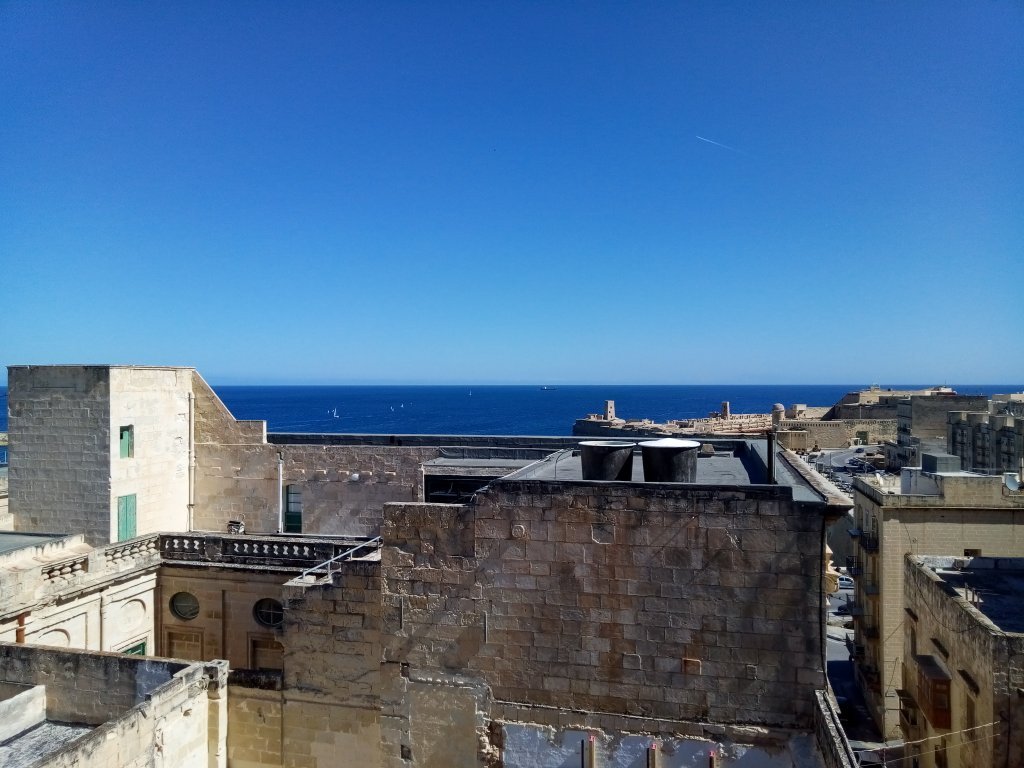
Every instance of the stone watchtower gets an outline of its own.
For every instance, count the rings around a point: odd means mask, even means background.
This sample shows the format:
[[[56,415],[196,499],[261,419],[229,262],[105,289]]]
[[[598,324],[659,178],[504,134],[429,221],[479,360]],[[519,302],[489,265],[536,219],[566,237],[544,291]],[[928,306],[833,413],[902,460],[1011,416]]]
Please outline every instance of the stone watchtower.
[[[615,405],[614,400],[605,400],[604,419],[608,421],[616,420]]]

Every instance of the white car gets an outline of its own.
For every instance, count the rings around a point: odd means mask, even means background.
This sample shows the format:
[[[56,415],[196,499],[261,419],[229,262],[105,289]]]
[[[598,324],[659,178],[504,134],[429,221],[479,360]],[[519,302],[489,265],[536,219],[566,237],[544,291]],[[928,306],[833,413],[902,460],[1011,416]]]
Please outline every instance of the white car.
[[[838,585],[840,589],[853,589],[855,585],[853,578],[847,575],[838,575]]]

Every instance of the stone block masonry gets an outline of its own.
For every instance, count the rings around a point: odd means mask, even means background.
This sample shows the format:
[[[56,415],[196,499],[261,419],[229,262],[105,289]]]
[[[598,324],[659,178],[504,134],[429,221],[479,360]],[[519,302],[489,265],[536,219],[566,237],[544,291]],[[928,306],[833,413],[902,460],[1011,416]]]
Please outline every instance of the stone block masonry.
[[[383,529],[383,641],[385,658],[416,670],[481,680],[497,700],[578,710],[670,719],[811,728],[816,690],[824,687],[819,627],[822,517],[814,508],[793,504],[787,488],[667,488],[500,480],[478,495],[470,507],[388,504]]]

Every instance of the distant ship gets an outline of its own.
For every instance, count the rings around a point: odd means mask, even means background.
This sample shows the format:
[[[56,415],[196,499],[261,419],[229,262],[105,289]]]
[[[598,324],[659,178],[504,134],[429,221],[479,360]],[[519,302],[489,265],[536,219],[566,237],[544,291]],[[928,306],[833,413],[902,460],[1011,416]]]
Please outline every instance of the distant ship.
[[[557,390],[557,387],[547,386],[541,386],[540,389],[544,391],[552,391]]]

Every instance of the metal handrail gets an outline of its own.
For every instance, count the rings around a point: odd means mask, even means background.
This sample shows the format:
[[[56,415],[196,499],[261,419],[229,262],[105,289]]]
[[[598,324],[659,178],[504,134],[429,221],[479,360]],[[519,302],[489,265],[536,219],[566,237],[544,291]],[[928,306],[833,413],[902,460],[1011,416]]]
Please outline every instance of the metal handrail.
[[[377,536],[365,542],[363,542],[328,560],[304,571],[300,575],[299,579],[304,579],[315,572],[325,568],[330,574],[330,567],[334,562],[350,559],[358,551],[365,548],[373,546],[379,546],[382,540],[381,536]]]

